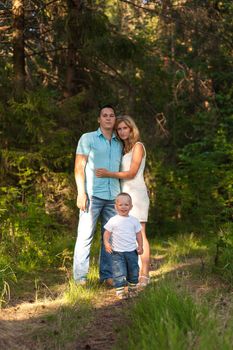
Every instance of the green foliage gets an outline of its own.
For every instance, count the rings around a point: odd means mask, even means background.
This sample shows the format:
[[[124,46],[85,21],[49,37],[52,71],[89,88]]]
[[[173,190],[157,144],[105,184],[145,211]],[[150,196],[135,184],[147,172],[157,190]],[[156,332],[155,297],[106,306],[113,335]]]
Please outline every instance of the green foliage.
[[[67,229],[56,221],[56,217],[46,213],[44,199],[42,195],[32,196],[28,198],[25,202],[20,201],[18,197],[20,193],[16,188],[12,188],[6,195],[6,188],[1,188],[0,204],[1,212],[1,227],[0,231],[1,237],[1,242],[0,247],[1,255],[10,265],[26,271],[43,266],[55,265],[61,263],[59,254],[61,247],[60,241],[63,240]]]
[[[167,243],[167,247],[166,258],[169,262],[178,262],[188,258],[189,257],[204,256],[206,253],[207,247],[203,245],[202,244],[200,240],[192,233],[193,234],[187,235],[187,234],[175,236],[177,237],[168,239]]]
[[[58,169],[69,165],[71,156],[70,154],[71,144],[71,130],[67,129],[64,122],[60,122],[61,117],[60,116],[61,113],[57,105],[57,97],[51,90],[41,89],[25,94],[24,102],[16,102],[12,100],[9,108],[6,112],[5,119],[6,124],[10,123],[11,119],[15,121],[11,126],[11,132],[8,136],[8,132],[6,129],[6,135],[11,149],[20,146],[20,148],[29,150],[31,153],[36,152],[40,157],[44,164],[52,166],[56,169]]]
[[[67,224],[73,230],[77,223],[75,216],[75,187],[72,173],[76,145],[81,134],[97,128],[98,104],[115,103],[119,112],[132,114],[138,124],[148,152],[147,162],[148,166],[147,177],[151,203],[150,220],[158,233],[197,232],[204,234],[208,231],[215,232],[217,228],[232,219],[233,189],[232,161],[233,155],[232,141],[233,137],[232,54],[232,2],[200,2],[186,1],[185,6],[177,6],[176,2],[170,1],[164,6],[159,2],[154,2],[154,11],[148,11],[134,5],[115,1],[85,1],[78,10],[71,1],[66,2],[61,6],[51,3],[47,6],[36,4],[32,11],[26,12],[25,39],[27,43],[27,89],[21,102],[16,102],[12,97],[13,66],[8,54],[12,47],[2,48],[0,63],[1,83],[4,87],[0,93],[0,178],[1,184],[0,207],[1,229],[3,240],[1,247],[6,264],[15,261],[30,265],[29,260],[36,266],[53,263],[57,254],[61,257],[65,255],[62,239]],[[64,99],[64,93],[67,75],[68,60],[73,68],[74,96]],[[36,21],[30,17],[32,13],[36,14]],[[2,21],[8,26],[9,17]],[[72,62],[67,58],[72,52]],[[5,41],[10,38],[7,31]]]
[[[60,106],[60,114],[61,114],[60,118],[65,125],[67,118],[70,124],[69,129],[72,134],[71,136],[72,140],[72,147],[76,146],[77,141],[83,133],[94,130],[92,129],[97,127],[98,110],[93,105],[93,97],[90,91],[83,89],[80,93],[63,101]],[[73,147],[69,152],[74,152]]]
[[[12,126],[13,140],[23,145],[27,145],[27,142],[33,142],[33,144],[46,142],[47,133],[56,126],[56,122],[54,119],[54,114],[58,112],[53,100],[51,93],[45,89],[41,89],[25,94],[25,99],[21,102],[17,102],[13,100],[10,101],[10,105],[9,114],[6,118],[10,120],[14,119],[14,123]]]
[[[11,100],[10,106],[3,110],[5,126],[14,115],[14,124],[11,129],[11,136],[8,129],[3,129],[3,134],[8,146],[1,149],[1,165],[0,176],[1,180],[0,201],[1,239],[0,252],[6,263],[18,269],[27,270],[61,263],[61,254],[64,249],[64,242],[70,245],[66,239],[67,229],[66,225],[72,217],[71,225],[75,218],[73,211],[73,184],[67,173],[53,171],[70,165],[72,155],[70,151],[70,133],[58,123],[58,109],[56,105],[55,96],[45,89],[25,94],[25,100],[20,103]]]
[[[169,167],[162,164],[157,163],[157,165],[150,167],[150,177],[148,181],[151,194],[155,193],[155,196],[151,197],[151,206],[150,217],[152,217],[157,227],[157,231],[161,234],[162,233],[166,233],[170,234],[174,232],[181,229],[182,224],[181,213],[181,193],[183,185],[180,177],[177,178],[177,175],[174,168]],[[155,188],[153,188],[154,184],[155,180]]]
[[[0,74],[1,78],[0,87],[1,87],[0,92],[0,99],[2,104],[3,100],[5,103],[8,99],[12,92],[11,80],[8,78],[12,76],[12,63],[8,61],[6,63],[2,57],[0,57]],[[0,131],[3,126],[1,122],[0,129]],[[2,119],[1,116],[1,110],[0,113],[0,120]]]
[[[156,182],[155,193],[156,191],[155,207],[152,211],[160,227],[168,232],[172,232],[182,230],[187,226],[191,230],[197,230],[201,232],[212,230],[216,230],[219,225],[232,219],[233,184],[232,166],[233,160],[232,129],[232,125],[228,124],[231,118],[227,118],[227,122],[224,121],[216,130],[210,131],[207,124],[205,129],[201,129],[201,125],[193,124],[194,129],[200,129],[203,133],[202,138],[196,136],[197,140],[182,146],[176,156],[177,158],[174,165],[170,162],[153,164],[150,168],[150,178],[155,178]],[[204,115],[200,116],[203,120]]]
[[[185,176],[182,177],[184,183],[189,190],[192,197],[191,200],[184,209],[184,215],[186,215],[188,210],[193,213],[193,221],[199,222],[204,227],[210,226],[214,227],[221,222],[230,220],[232,216],[232,173],[230,169],[233,158],[232,157],[232,143],[228,142],[225,136],[221,129],[217,131],[215,139],[211,143],[208,139],[203,142],[198,142],[184,147],[180,156],[181,162],[181,171]]]
[[[10,287],[9,282],[12,281],[16,281],[16,277],[14,273],[9,265],[5,265],[4,258],[5,257],[1,256],[0,265],[0,309],[2,305],[10,299]]]
[[[223,279],[229,283],[233,284],[233,225],[232,223],[228,223],[224,225],[223,225],[218,234],[218,239],[216,245],[215,266],[213,267],[214,271],[220,275]]]

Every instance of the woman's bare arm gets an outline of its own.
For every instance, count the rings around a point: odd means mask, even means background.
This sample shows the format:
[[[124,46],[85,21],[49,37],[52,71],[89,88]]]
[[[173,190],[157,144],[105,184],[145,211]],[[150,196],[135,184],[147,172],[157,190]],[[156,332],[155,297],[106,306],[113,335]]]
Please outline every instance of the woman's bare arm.
[[[136,237],[138,245],[137,249],[138,255],[142,255],[143,253],[143,240],[142,233],[140,230],[138,233],[137,231],[137,235]]]
[[[122,179],[133,179],[136,175],[140,166],[143,157],[145,152],[144,151],[143,145],[140,143],[138,143],[134,146],[133,150],[132,159],[131,163],[130,168],[128,171],[120,172],[111,172],[104,168],[99,168],[95,170],[95,173],[97,177],[108,177]]]

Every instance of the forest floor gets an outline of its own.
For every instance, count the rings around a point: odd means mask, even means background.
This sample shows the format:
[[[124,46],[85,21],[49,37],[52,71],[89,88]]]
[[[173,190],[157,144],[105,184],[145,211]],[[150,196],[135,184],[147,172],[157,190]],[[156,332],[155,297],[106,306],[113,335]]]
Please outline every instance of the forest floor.
[[[67,286],[67,280],[62,273],[56,276],[56,283],[49,283],[51,276],[47,273],[43,282],[30,282],[34,279],[29,279],[27,284],[24,280],[24,285],[21,291],[17,290],[12,290],[12,295],[10,300],[6,306],[0,310],[0,349],[5,350],[43,350],[62,349],[83,350],[107,350],[112,349],[116,345],[120,330],[131,321],[126,310],[130,310],[132,303],[137,302],[137,296],[133,299],[120,301],[116,299],[114,289],[100,288],[96,296],[91,302],[91,315],[87,317],[88,321],[83,323],[82,321],[86,314],[80,316],[80,323],[77,324],[74,336],[69,339],[66,334],[62,341],[56,340],[61,334],[63,327],[65,332],[72,332],[72,326],[69,330],[69,325],[64,328],[63,325],[59,329],[58,325],[61,320],[58,316],[58,312],[63,306],[64,300],[60,297]],[[175,279],[198,301],[205,295],[214,295],[211,302],[221,304],[221,310],[220,314],[224,315],[230,302],[232,302],[232,290],[226,288],[222,282],[209,274],[205,273],[205,263],[199,258],[191,258],[182,263],[172,264],[164,268],[163,261],[163,256],[157,255],[152,260],[150,275],[152,283],[156,283],[161,278],[167,275]]]

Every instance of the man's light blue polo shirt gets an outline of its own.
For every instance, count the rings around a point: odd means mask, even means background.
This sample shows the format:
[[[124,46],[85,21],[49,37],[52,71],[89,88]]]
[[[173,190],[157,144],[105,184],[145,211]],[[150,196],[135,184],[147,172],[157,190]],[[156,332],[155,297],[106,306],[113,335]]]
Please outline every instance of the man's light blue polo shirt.
[[[100,168],[105,168],[113,172],[119,172],[122,155],[122,146],[121,142],[117,139],[116,135],[113,133],[111,140],[106,139],[102,132],[100,128],[98,130],[93,132],[87,133],[82,135],[78,143],[76,154],[80,154],[88,156],[87,163],[85,169],[85,185],[88,196],[95,196],[102,199],[111,200],[115,199],[117,195],[120,191],[120,184],[118,179],[110,178],[99,178],[95,176],[95,169]]]

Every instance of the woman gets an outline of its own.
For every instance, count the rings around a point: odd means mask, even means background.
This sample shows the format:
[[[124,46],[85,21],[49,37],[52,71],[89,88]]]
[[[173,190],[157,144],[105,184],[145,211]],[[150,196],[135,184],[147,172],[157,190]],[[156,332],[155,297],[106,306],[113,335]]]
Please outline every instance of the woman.
[[[149,199],[143,175],[145,166],[146,154],[145,147],[140,141],[140,136],[139,131],[133,119],[129,116],[126,115],[117,117],[115,128],[118,136],[122,140],[124,148],[123,150],[124,154],[122,158],[121,168],[121,172],[112,172],[102,168],[96,169],[96,177],[104,177],[119,178],[121,181],[121,190],[130,194],[132,198],[133,206],[129,214],[135,216],[140,222],[142,227],[143,243],[143,253],[140,257],[141,262],[140,267],[139,286],[146,286],[149,282],[150,249],[149,243],[146,236],[146,224],[148,216],[149,203]]]

